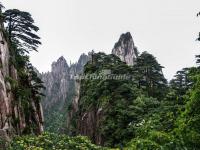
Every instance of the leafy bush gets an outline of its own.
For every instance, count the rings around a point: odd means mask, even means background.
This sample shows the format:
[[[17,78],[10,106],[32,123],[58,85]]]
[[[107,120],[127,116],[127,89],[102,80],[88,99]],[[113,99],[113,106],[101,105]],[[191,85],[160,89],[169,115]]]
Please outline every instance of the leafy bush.
[[[164,132],[156,131],[150,131],[152,132],[148,133],[148,137],[138,138],[136,138],[131,141],[127,144],[127,150],[131,149],[132,150],[165,150],[169,150],[173,149],[180,150],[185,149],[185,148],[182,144],[179,139],[175,139],[171,134],[168,134]]]
[[[41,135],[37,136],[32,135],[28,135],[20,137],[15,137],[11,143],[10,146],[9,150],[51,150],[49,149],[56,150],[101,150],[105,150],[108,148],[103,148],[95,145],[91,143],[91,142],[87,137],[79,136],[75,137],[71,137],[64,135],[60,135],[52,133],[48,133],[46,132]]]

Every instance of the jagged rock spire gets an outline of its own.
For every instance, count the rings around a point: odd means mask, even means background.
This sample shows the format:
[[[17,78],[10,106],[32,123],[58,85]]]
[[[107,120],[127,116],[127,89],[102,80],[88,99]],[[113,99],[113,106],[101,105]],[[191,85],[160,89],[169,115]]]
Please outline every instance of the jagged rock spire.
[[[52,63],[52,73],[55,74],[61,75],[62,74],[66,72],[68,72],[69,67],[66,60],[62,55],[57,61]]]
[[[133,38],[132,37],[130,33],[131,32],[127,32],[127,33],[121,35],[117,43],[116,42],[112,51],[112,55],[113,54],[117,56],[123,61],[127,63],[129,65],[134,65],[135,62],[138,54],[137,49],[134,44]]]

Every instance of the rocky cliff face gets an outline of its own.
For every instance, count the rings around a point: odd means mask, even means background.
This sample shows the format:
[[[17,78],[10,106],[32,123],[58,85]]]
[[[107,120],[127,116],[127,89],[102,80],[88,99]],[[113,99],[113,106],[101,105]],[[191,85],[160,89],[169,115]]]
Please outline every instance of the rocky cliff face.
[[[10,66],[9,65],[9,51],[7,43],[4,37],[2,32],[0,32],[0,42],[1,40],[0,47],[0,128],[2,129],[6,129],[12,126],[10,120],[12,118],[8,117],[12,114],[12,107],[11,103],[13,100],[13,95],[11,91],[11,87],[10,83],[6,81],[6,77],[7,77],[11,76],[10,72],[11,73],[12,71],[12,76],[15,79],[17,79],[17,75],[16,71],[12,66],[11,70],[9,70]],[[2,30],[2,27],[1,28]]]
[[[70,102],[74,102],[76,98],[78,93],[77,88],[79,87],[79,83],[75,81],[73,77],[77,74],[78,74],[82,73],[84,65],[86,64],[88,60],[88,56],[84,54],[82,54],[79,59],[77,63],[72,64],[68,65],[64,57],[60,57],[56,62],[53,62],[51,72],[49,72],[41,74],[41,78],[46,88],[45,92],[44,92],[46,96],[43,101],[44,112],[45,118],[45,126],[47,130],[55,132],[64,130],[66,127],[67,112],[68,106]]]
[[[18,134],[23,134],[26,130],[31,128],[30,125],[31,124],[35,126],[33,130],[32,131],[37,134],[40,134],[43,130],[43,117],[42,108],[40,104],[35,102],[34,99],[30,98],[27,102],[30,106],[31,110],[29,110],[26,113],[23,107],[22,101],[16,99],[16,93],[14,93],[13,88],[14,85],[17,86],[19,80],[17,71],[14,66],[10,63],[10,53],[9,46],[6,39],[4,35],[4,29],[2,24],[0,24],[0,128],[1,132],[0,133],[5,132],[11,134],[9,135]]]
[[[69,87],[68,77],[69,73],[69,67],[64,57],[60,57],[57,61],[52,63],[52,68],[51,72],[48,72],[41,75],[42,81],[43,81],[46,88],[45,93],[46,96],[44,100],[43,99],[43,104],[44,110],[50,109],[55,103],[60,102],[58,103],[63,103],[66,98],[68,89]]]
[[[112,51],[112,55],[113,54],[117,56],[123,61],[127,63],[129,65],[134,65],[135,62],[138,54],[137,49],[134,44],[133,38],[132,37],[130,33],[131,32],[127,32],[127,33],[121,35],[117,43],[116,42]]]
[[[51,72],[43,73],[41,74],[41,78],[46,88],[45,93],[46,96],[43,102],[44,109],[51,109],[48,107],[52,107],[55,103],[61,103],[65,101],[67,97],[67,93],[71,90],[70,85],[70,80],[72,80],[71,77],[82,72],[83,70],[84,65],[86,64],[88,60],[88,56],[84,54],[82,54],[79,59],[77,63],[72,64],[69,66],[63,56],[58,59],[57,61],[52,63],[52,68]]]

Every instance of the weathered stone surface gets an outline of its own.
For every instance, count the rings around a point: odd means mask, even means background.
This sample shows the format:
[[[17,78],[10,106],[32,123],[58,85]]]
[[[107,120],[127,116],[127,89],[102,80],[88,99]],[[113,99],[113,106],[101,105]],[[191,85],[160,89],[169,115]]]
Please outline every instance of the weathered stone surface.
[[[72,120],[74,116],[74,115],[78,110],[79,109],[78,106],[79,102],[80,90],[80,81],[74,81],[75,83],[75,90],[74,94],[75,92],[74,96],[75,95],[72,100],[71,103],[71,109],[67,114],[67,119],[66,123],[67,121],[67,125],[66,127],[69,133],[67,134],[71,134],[71,130]]]
[[[43,104],[45,118],[51,118],[52,113],[50,111],[55,111],[55,106],[60,108],[56,108],[59,112],[64,112],[63,108],[66,104],[69,99],[70,98],[68,98],[71,93],[73,93],[73,95],[78,95],[77,90],[74,91],[74,89],[77,89],[79,85],[75,81],[73,77],[78,74],[82,73],[84,65],[86,64],[88,60],[88,56],[84,54],[82,54],[79,59],[78,62],[68,65],[64,57],[60,57],[57,61],[52,63],[52,67],[51,72],[43,73],[40,76],[45,85],[46,89],[44,92],[46,96],[42,102],[42,106]],[[77,96],[74,96],[70,101],[74,102],[78,100]],[[47,125],[52,124],[48,122],[47,122],[46,121]],[[65,114],[67,119],[68,119],[68,116],[69,115]],[[78,104],[77,106],[74,107],[78,107]],[[76,105],[76,103],[73,104]]]
[[[7,43],[3,35],[3,32],[0,32],[0,41],[3,41],[3,45],[1,42],[0,45],[0,80],[0,129],[3,129],[6,125],[11,126],[10,120],[9,117],[12,112],[11,107],[11,102],[13,98],[12,94],[10,91],[10,87],[8,90],[7,88],[9,84],[6,80],[10,75],[9,70],[10,66],[9,65],[9,51]],[[2,29],[2,25],[0,25],[1,30]],[[13,67],[12,69],[14,69]],[[16,78],[16,75],[15,76]]]
[[[51,72],[49,72],[41,74],[41,78],[46,88],[45,93],[46,96],[44,100],[43,101],[43,106],[45,110],[48,109],[50,109],[54,104],[58,102],[61,103],[64,101],[67,95],[67,91],[69,87],[68,84],[69,84],[68,81],[69,67],[64,57],[60,57],[57,61],[52,63],[52,68]]]
[[[73,76],[82,72],[83,68],[83,66],[87,63],[88,59],[88,56],[84,54],[82,54],[79,59],[77,63],[71,64],[69,67],[64,57],[63,56],[58,59],[57,61],[52,63],[52,67],[51,72],[43,73],[40,75],[42,80],[43,81],[46,88],[45,93],[46,96],[43,101],[43,106],[45,110],[48,109],[50,109],[54,104],[59,102],[60,103],[64,102],[70,89],[71,89],[69,82],[72,80],[73,80]]]
[[[130,33],[131,32],[127,32],[127,33],[121,35],[117,43],[116,42],[112,51],[112,55],[113,54],[117,56],[123,61],[127,63],[129,65],[134,65],[135,62],[137,57],[138,51],[137,53],[137,48],[135,47],[133,39]]]
[[[21,101],[17,101],[12,90],[11,80],[17,83],[18,81],[18,75],[17,71],[14,66],[10,63],[9,64],[10,57],[10,53],[9,46],[3,32],[1,32],[5,29],[3,27],[1,23],[0,26],[0,41],[4,41],[0,43],[0,129],[2,129],[9,133],[9,137],[10,136],[12,136],[10,134],[21,134],[23,133],[25,129],[31,121],[29,121],[29,123],[25,121],[25,113],[23,109]],[[41,105],[38,106],[34,100],[35,99],[31,99],[30,102],[32,105],[34,109],[33,110],[35,111],[31,112],[30,110],[30,116],[34,118],[37,125],[37,134],[41,133],[43,130],[42,110]],[[31,120],[32,118],[28,119]],[[18,120],[17,122],[15,121]]]

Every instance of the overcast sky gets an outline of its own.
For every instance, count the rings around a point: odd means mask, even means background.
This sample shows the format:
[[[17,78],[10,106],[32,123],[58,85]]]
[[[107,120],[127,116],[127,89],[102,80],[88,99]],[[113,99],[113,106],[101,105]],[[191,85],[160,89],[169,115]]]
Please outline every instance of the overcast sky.
[[[200,53],[200,43],[196,42],[195,40],[200,30],[200,19],[195,16],[200,10],[200,0],[55,0],[1,0],[3,4],[7,9],[12,8],[17,8],[31,13],[36,23],[40,28],[39,34],[42,38],[42,45],[39,49],[39,53],[31,53],[31,61],[36,68],[43,72],[47,71],[51,69],[51,63],[63,55],[66,59],[68,63],[77,61],[81,53],[86,53],[93,49],[96,51],[103,51],[109,54],[121,34],[130,31],[133,37],[135,44],[140,52],[147,51],[157,57],[159,63],[165,67],[164,71],[165,75],[168,79],[172,78],[176,71],[184,67],[193,66],[195,65],[195,55]]]

